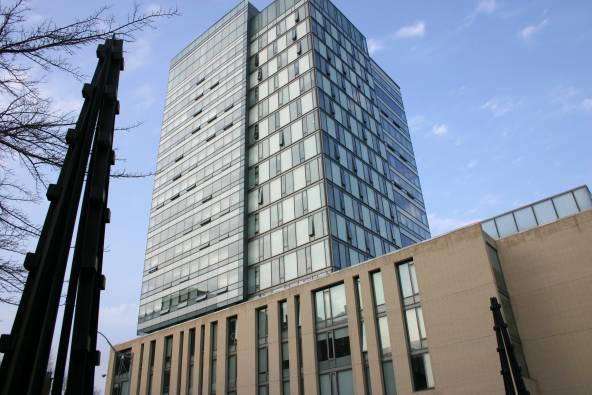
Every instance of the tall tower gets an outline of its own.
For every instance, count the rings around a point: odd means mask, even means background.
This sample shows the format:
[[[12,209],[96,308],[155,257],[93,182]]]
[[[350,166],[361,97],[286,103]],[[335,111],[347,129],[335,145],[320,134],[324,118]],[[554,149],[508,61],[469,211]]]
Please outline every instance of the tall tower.
[[[138,332],[149,332],[279,288],[295,285],[334,270],[359,263],[429,237],[429,230],[410,136],[398,85],[369,57],[365,38],[329,0],[277,0],[260,12],[244,0],[174,58],[171,65],[151,211],[138,326]]]

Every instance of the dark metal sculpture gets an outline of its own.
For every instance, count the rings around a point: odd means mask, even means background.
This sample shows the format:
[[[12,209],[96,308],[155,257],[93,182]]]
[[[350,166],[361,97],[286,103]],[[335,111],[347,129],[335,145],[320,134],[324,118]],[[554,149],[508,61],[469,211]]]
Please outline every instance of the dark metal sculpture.
[[[72,322],[74,327],[71,342],[66,394],[92,394],[93,390],[95,366],[99,364],[100,355],[96,349],[99,300],[105,281],[102,270],[105,225],[109,222],[110,214],[107,204],[110,170],[116,158],[112,149],[115,117],[119,111],[117,96],[119,75],[123,67],[123,41],[114,38],[97,47],[98,62],[91,83],[83,86],[82,94],[85,100],[75,127],[67,132],[66,140],[69,146],[57,183],[49,186],[47,195],[50,205],[35,252],[27,254],[24,265],[29,272],[11,332],[0,337],[0,350],[4,355],[0,371],[0,395],[17,394],[37,394],[41,392],[45,378],[72,238],[85,177],[87,175],[78,224],[78,230],[68,287],[52,393],[61,395]]]
[[[500,373],[503,379],[506,395],[528,395],[529,391],[527,390],[521,373],[521,369],[514,354],[514,350],[509,337],[507,326],[503,318],[500,304],[495,296],[490,299],[491,304],[490,309],[493,315],[494,324],[493,328],[495,332],[498,345],[497,350],[499,355],[501,367]]]

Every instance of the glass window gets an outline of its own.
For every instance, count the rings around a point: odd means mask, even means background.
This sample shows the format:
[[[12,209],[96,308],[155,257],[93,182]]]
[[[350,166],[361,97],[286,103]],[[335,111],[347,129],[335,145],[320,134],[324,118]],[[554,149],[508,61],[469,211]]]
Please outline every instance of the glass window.
[[[296,223],[296,229],[297,245],[300,246],[308,242],[309,241],[308,224],[308,218],[304,218],[306,219],[301,220]]]
[[[504,237],[513,234],[517,233],[517,230],[512,213],[510,213],[497,218],[495,220],[500,237]]]
[[[411,364],[413,376],[414,390],[417,391],[433,388],[434,386],[430,357],[428,353],[417,355],[411,357]]]
[[[488,220],[490,221],[483,222],[482,225],[483,230],[492,237],[494,238],[498,238],[499,237],[495,224],[494,220]]]
[[[285,256],[284,257],[284,265],[285,280],[287,281],[297,277],[297,262],[296,253],[292,253]]]
[[[317,322],[322,321],[323,321],[327,318],[324,305],[324,295],[323,291],[317,291],[315,294],[315,304],[316,316]]]
[[[271,266],[270,262],[269,262],[262,264],[260,267],[260,289],[264,289],[270,287],[271,285]]]
[[[309,212],[312,211],[316,210],[322,206],[320,188],[319,184],[307,190],[308,208]]]
[[[391,352],[390,341],[389,328],[387,319],[386,315],[378,318],[378,328],[380,343],[382,350],[383,356]]]
[[[518,231],[524,231],[533,228],[537,226],[536,221],[532,207],[527,207],[516,211],[514,214],[518,227]]]
[[[577,213],[578,209],[576,203],[572,194],[571,193],[567,193],[554,198],[553,197],[553,201],[559,217],[564,217],[572,215]]]
[[[374,299],[377,307],[385,304],[383,285],[382,279],[381,272],[372,273],[373,290],[374,294]]]
[[[281,179],[279,178],[277,179],[276,179],[270,183],[270,201],[273,202],[280,199],[281,197]]]
[[[557,220],[557,216],[555,210],[551,201],[549,200],[533,205],[533,208],[538,221],[539,225],[543,225],[551,222]]]
[[[335,319],[346,315],[346,306],[345,287],[343,283],[339,285],[335,286],[330,289],[331,301],[332,318]]]
[[[285,199],[282,203],[283,212],[282,213],[283,222],[285,223],[290,221],[295,218],[294,213],[294,202],[293,198]]]
[[[341,371],[337,373],[337,379],[339,391],[339,395],[354,395],[353,389],[352,372],[351,368],[347,370]]]
[[[405,310],[407,327],[408,331],[408,336],[410,348],[414,350],[417,349],[421,349],[421,342],[418,325],[417,317],[415,309]]]
[[[236,386],[236,355],[232,355],[228,357],[228,387],[231,388],[235,388]]]
[[[302,113],[306,113],[313,109],[314,104],[313,101],[313,97],[312,92],[308,93],[302,97]]]
[[[326,262],[325,241],[319,243],[313,244],[311,247],[312,271],[320,270],[326,266]]]
[[[409,267],[410,266],[406,263],[398,266],[400,280],[401,292],[404,298],[410,297],[414,295]]]
[[[266,308],[262,308],[258,310],[257,311],[257,321],[258,339],[262,339],[267,337],[267,312]]]
[[[385,395],[395,395],[396,393],[395,377],[394,372],[393,365],[392,361],[386,361],[382,363],[383,372],[383,376],[385,391]]]
[[[282,229],[278,229],[271,234],[271,240],[272,256],[274,256],[283,252],[283,233]]]
[[[507,294],[507,288],[500,261],[499,262],[499,257],[496,250],[488,244],[486,244],[486,247],[490,263],[492,267],[498,289]]]
[[[347,327],[343,327],[335,330],[334,333],[334,350],[335,362],[337,366],[341,366],[346,365],[351,363],[351,354],[349,338],[348,329]]]
[[[259,233],[263,233],[269,230],[270,228],[270,211],[269,209],[265,209],[260,211],[259,216]]]
[[[592,207],[592,200],[589,192],[587,188],[583,188],[577,189],[574,193],[575,198],[580,210],[584,210],[591,209]]]
[[[307,160],[311,158],[317,154],[316,139],[316,134],[304,140],[304,144],[305,158]]]
[[[305,167],[303,166],[299,166],[301,167],[295,169],[293,173],[294,175],[294,191],[300,190],[301,189],[306,186],[306,178]]]
[[[331,374],[324,374],[320,375],[320,395],[332,395],[331,376]]]

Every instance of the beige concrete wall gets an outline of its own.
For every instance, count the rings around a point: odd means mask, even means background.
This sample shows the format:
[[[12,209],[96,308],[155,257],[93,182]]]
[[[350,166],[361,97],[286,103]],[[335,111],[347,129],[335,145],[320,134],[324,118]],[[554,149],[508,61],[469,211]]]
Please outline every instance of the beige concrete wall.
[[[194,394],[209,394],[210,324],[218,321],[218,338],[217,393],[224,393],[226,386],[226,318],[237,315],[237,393],[250,395],[257,393],[256,348],[256,309],[267,305],[269,326],[269,393],[280,393],[281,381],[278,302],[288,300],[289,327],[290,379],[291,393],[298,394],[300,377],[296,335],[296,296],[300,301],[302,324],[303,393],[313,395],[319,394],[316,355],[313,292],[336,283],[345,282],[355,394],[364,394],[363,371],[354,278],[360,276],[369,351],[370,371],[374,393],[383,393],[379,343],[372,300],[370,274],[378,269],[382,272],[397,394],[411,394],[413,390],[404,316],[395,264],[411,259],[415,262],[436,388],[427,391],[436,394],[503,394],[503,388],[488,298],[498,295],[486,250],[486,239],[498,249],[508,284],[532,379],[531,388],[544,393],[591,393],[589,373],[592,369],[592,291],[592,212],[578,215],[538,229],[495,242],[483,234],[479,225],[473,225],[292,288],[240,304],[117,346],[121,350],[132,347],[136,356],[140,344],[144,344],[144,359],[141,372],[133,373],[140,378],[140,393],[145,394],[150,340],[157,340],[152,394],[160,393],[162,382],[163,338],[171,333],[176,340],[173,352],[174,369],[186,370],[188,358],[185,352],[189,340],[188,329],[196,328],[196,348],[194,374]],[[184,371],[172,373],[171,380],[181,395],[186,393]],[[203,364],[200,368],[200,327],[205,326]],[[184,347],[178,347],[181,330],[184,334]],[[136,394],[137,380],[133,379],[131,393]],[[105,393],[110,393],[110,375]],[[204,380],[199,382],[200,370]]]
[[[514,235],[496,242],[526,358],[531,377],[535,380],[541,394],[592,394],[592,211],[587,211],[527,232]]]

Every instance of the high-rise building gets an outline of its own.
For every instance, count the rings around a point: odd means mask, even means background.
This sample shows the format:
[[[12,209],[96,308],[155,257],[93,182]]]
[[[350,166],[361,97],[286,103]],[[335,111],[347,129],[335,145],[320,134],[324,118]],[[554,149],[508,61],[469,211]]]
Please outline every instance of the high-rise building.
[[[398,85],[370,58],[363,34],[328,0],[276,0],[261,12],[244,0],[172,59],[150,218],[138,327],[139,333],[147,333],[247,299],[307,281],[429,238],[429,231],[412,144]]]

